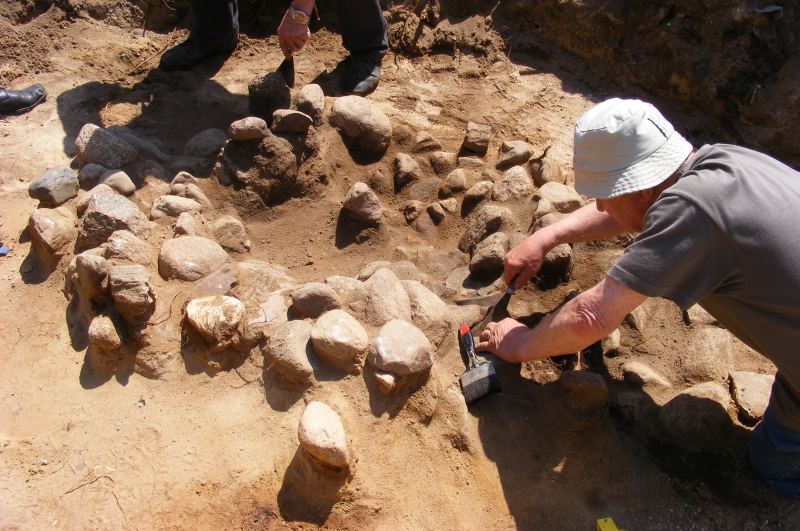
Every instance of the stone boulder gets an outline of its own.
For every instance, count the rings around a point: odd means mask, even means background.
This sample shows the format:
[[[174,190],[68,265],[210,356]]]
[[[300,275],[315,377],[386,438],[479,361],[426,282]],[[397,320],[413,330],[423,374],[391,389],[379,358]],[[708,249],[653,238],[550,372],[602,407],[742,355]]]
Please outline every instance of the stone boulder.
[[[682,392],[663,405],[659,413],[659,417],[664,432],[681,447],[689,451],[701,451],[718,447],[722,439],[721,434],[726,427],[730,426],[731,420],[727,412],[730,402],[730,398],[725,388],[717,382],[706,382],[690,388]]]
[[[356,219],[371,224],[377,223],[381,219],[383,211],[380,201],[376,193],[365,184],[361,182],[356,182],[350,189],[344,197],[343,206],[346,210],[354,215]]]
[[[282,376],[291,382],[305,383],[310,381],[313,375],[313,369],[310,363],[308,355],[311,348],[310,344],[311,324],[301,320],[283,322],[269,340],[267,348],[268,354],[274,362],[276,368]]]
[[[534,190],[533,185],[529,176],[524,168],[520,166],[514,166],[506,171],[498,182],[494,186],[492,194],[492,199],[496,201],[503,202],[514,201],[523,199],[531,195]]]
[[[504,266],[504,258],[508,248],[508,237],[505,233],[498,232],[491,235],[476,245],[471,259],[469,265],[469,270],[472,275],[487,277],[496,277],[502,274]]]
[[[190,139],[185,146],[183,154],[186,156],[204,158],[215,157],[226,144],[228,140],[228,135],[220,129],[212,128],[203,131],[197,134]]]
[[[413,151],[416,152],[439,151],[442,149],[442,145],[440,141],[436,139],[427,132],[425,131],[419,131],[417,134],[414,144]]]
[[[464,202],[467,203],[475,204],[490,198],[493,192],[495,185],[493,181],[480,181],[467,190],[464,198]]]
[[[549,183],[565,184],[565,177],[562,172],[560,165],[549,157],[545,157],[540,159],[530,161],[529,168],[534,182],[536,186],[541,187]]]
[[[155,251],[152,246],[138,238],[129,231],[122,230],[113,232],[109,238],[106,247],[106,259],[137,264],[146,266],[150,264],[155,254]]]
[[[260,75],[251,80],[248,85],[249,101],[249,108],[251,113],[262,118],[271,120],[275,110],[289,108],[291,101],[291,95],[290,90],[281,74],[277,72],[272,72],[264,75]]]
[[[226,145],[223,154],[223,158],[234,179],[251,189],[268,202],[284,199],[294,191],[297,178],[297,159],[288,140],[269,133],[261,141],[231,142]]]
[[[194,236],[186,236],[165,241],[159,253],[159,272],[164,278],[182,280],[191,282],[203,278],[223,266],[228,260],[228,255],[220,245],[213,241],[205,238]]]
[[[349,372],[359,372],[369,345],[369,341],[367,333],[359,322],[347,313],[339,309],[334,309],[321,315],[311,330],[311,339],[314,350],[320,357],[335,368]]]
[[[367,359],[371,366],[378,371],[389,373],[402,378],[393,381],[391,386],[386,385],[386,381],[381,382],[381,390],[391,391],[398,383],[402,383],[403,377],[427,376],[434,362],[433,349],[428,339],[423,332],[410,323],[402,320],[391,320],[381,328],[370,346]],[[418,379],[409,377],[409,381]]]
[[[102,174],[97,184],[102,184],[125,196],[129,196],[136,191],[136,186],[128,175],[128,174],[120,170],[108,170]]]
[[[200,212],[203,206],[195,200],[174,195],[166,195],[158,197],[154,200],[151,208],[150,217],[153,220],[169,217],[178,217],[181,213],[188,212]]]
[[[317,318],[325,312],[336,309],[341,308],[341,301],[335,291],[331,287],[326,284],[318,282],[311,282],[304,285],[295,290],[292,294],[292,309],[301,317]]]
[[[84,249],[96,247],[106,242],[111,235],[118,230],[127,230],[143,240],[149,236],[152,224],[136,205],[121,195],[114,193],[98,193],[92,197],[82,218],[77,243],[79,249]]]
[[[51,206],[56,207],[77,196],[80,185],[79,181],[70,168],[63,166],[58,166],[45,172],[29,185],[28,192],[30,197]]]
[[[196,219],[188,212],[183,212],[178,217],[174,229],[174,234],[177,236],[183,235],[196,236],[198,229]]]
[[[75,257],[75,275],[83,293],[88,299],[100,303],[105,303],[107,299],[108,279],[108,265],[106,259],[90,250],[80,254]]]
[[[135,148],[124,140],[104,129],[93,124],[86,124],[80,130],[75,141],[76,157],[80,166],[92,163],[98,164],[108,169],[117,169],[135,160],[138,154]]]
[[[458,249],[465,253],[471,254],[477,244],[490,234],[496,231],[502,223],[504,216],[510,215],[508,209],[491,205],[485,205],[480,208],[476,214],[470,221],[467,229],[461,238],[458,245]]]
[[[247,233],[243,223],[239,220],[229,215],[225,215],[216,220],[213,227],[214,237],[221,246],[228,251],[239,253],[244,253],[249,252],[251,245],[250,239],[247,237]]]
[[[439,191],[440,195],[447,197],[463,191],[467,189],[467,180],[465,171],[462,169],[455,169],[446,177]]]
[[[517,165],[525,164],[532,155],[533,151],[530,145],[523,141],[504,141],[500,148],[500,155],[497,162],[498,167]]]
[[[325,404],[313,400],[306,407],[300,419],[298,430],[298,439],[303,450],[325,464],[333,467],[340,468],[349,466],[349,455],[344,427],[338,414]]]
[[[472,151],[481,155],[485,155],[488,149],[491,136],[491,127],[487,125],[468,122],[466,133],[463,143],[463,148]]]
[[[316,84],[308,84],[303,87],[292,96],[291,108],[302,112],[311,117],[315,125],[321,125],[325,107],[325,96],[321,87]]]
[[[89,326],[88,335],[90,344],[96,349],[103,352],[112,352],[117,350],[122,346],[123,338],[116,328],[112,320],[106,315],[94,317]]]
[[[40,245],[46,253],[52,256],[61,255],[67,250],[67,246],[75,237],[77,230],[75,226],[77,220],[71,210],[65,207],[59,207],[55,209],[41,208],[34,211],[29,218],[29,230],[33,241]]]
[[[117,193],[115,190],[104,184],[98,184],[90,190],[80,195],[75,203],[76,210],[79,216],[83,215],[88,207],[88,205],[94,195],[101,193]]]
[[[117,310],[126,321],[133,324],[146,321],[155,308],[156,296],[150,281],[150,275],[146,268],[140,265],[120,266],[112,267],[108,274],[109,289]]]
[[[580,208],[583,204],[579,194],[572,188],[556,182],[551,182],[543,185],[538,189],[534,195],[534,200],[547,199],[555,210],[561,213],[570,213]]]
[[[393,272],[385,267],[376,271],[364,284],[368,292],[365,310],[367,321],[374,326],[381,326],[392,320],[400,319],[411,323],[411,308],[409,298],[401,282]]]
[[[236,348],[241,342],[244,335],[244,325],[245,305],[235,297],[217,295],[194,299],[190,301],[186,307],[186,317],[190,324],[216,352],[229,348]]]
[[[302,112],[295,110],[283,109],[279,109],[273,112],[272,127],[272,131],[276,133],[306,133],[311,125],[313,125],[313,119],[308,115]]]
[[[266,121],[258,117],[248,117],[231,123],[228,129],[228,137],[233,140],[239,141],[256,140],[264,139],[268,133]]]
[[[398,153],[394,161],[394,183],[397,190],[409,183],[418,181],[420,177],[421,173],[419,165],[411,156],[404,153]]]
[[[331,125],[340,129],[344,135],[353,139],[363,151],[379,153],[385,152],[389,145],[392,135],[392,126],[390,121],[380,109],[370,101],[364,98],[356,96],[346,96],[335,99],[329,118]]]
[[[429,339],[435,348],[439,346],[451,330],[450,311],[445,303],[435,294],[418,281],[410,280],[402,280],[401,282],[408,296],[411,307],[411,316],[413,324],[421,330]]]
[[[763,374],[741,371],[732,371],[730,375],[732,394],[734,401],[747,421],[751,423],[757,422],[763,418],[765,410],[769,403],[773,383],[775,379],[774,375]]]
[[[685,354],[680,357],[683,368],[683,375],[687,382],[692,383],[711,382],[709,381],[723,382],[728,376],[729,370],[733,365],[734,346],[732,337],[727,330],[711,327],[705,327],[694,331]]]

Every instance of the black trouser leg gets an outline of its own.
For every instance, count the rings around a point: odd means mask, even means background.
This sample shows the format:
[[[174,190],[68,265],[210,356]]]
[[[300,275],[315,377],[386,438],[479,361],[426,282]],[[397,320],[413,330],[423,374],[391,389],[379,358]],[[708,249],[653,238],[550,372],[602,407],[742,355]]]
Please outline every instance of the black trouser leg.
[[[343,41],[343,46],[349,51],[353,61],[380,63],[388,49],[388,41],[386,31],[387,23],[382,13],[379,0],[335,0],[335,6]]]
[[[239,30],[238,17],[238,8],[236,0],[190,0],[190,7],[195,18],[195,24],[191,33],[213,40],[218,40],[237,35]]]

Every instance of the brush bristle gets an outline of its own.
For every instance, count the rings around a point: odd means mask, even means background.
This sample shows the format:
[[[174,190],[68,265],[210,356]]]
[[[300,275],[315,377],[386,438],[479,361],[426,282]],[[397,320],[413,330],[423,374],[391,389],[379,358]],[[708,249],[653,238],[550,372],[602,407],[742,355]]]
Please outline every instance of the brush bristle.
[[[463,395],[467,404],[472,403],[483,397],[493,393],[502,391],[502,386],[491,364],[485,363],[462,374],[460,381]]]

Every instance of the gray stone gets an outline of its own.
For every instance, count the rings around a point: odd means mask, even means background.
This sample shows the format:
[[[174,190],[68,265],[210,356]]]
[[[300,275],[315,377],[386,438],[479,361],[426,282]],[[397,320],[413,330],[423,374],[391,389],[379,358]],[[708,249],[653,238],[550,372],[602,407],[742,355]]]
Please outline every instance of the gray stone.
[[[135,192],[136,188],[133,182],[127,174],[120,170],[108,170],[99,179],[98,184],[103,184],[111,188],[122,195],[129,196]]]
[[[481,155],[485,155],[488,149],[491,135],[491,127],[487,125],[468,122],[465,138],[463,142],[463,147],[468,150],[472,151]]]
[[[150,281],[150,274],[143,265],[132,265],[130,266],[117,266],[110,269],[108,276],[109,289],[114,300],[116,309],[128,323],[134,323],[145,321],[155,308],[156,297]]]
[[[492,194],[492,200],[503,202],[522,199],[532,194],[534,190],[531,180],[524,168],[520,166],[514,166],[505,172],[499,182],[495,184]]]
[[[534,195],[534,200],[547,199],[552,205],[554,209],[561,213],[570,213],[580,208],[583,204],[579,194],[572,188],[562,184],[554,182],[543,184]]]
[[[385,152],[390,143],[392,135],[392,127],[391,123],[384,113],[370,101],[364,98],[356,96],[345,96],[336,99],[332,107],[329,119],[331,125],[338,128],[348,137],[355,140],[364,151],[373,152]]]
[[[499,276],[503,272],[504,264],[504,258],[507,251],[508,241],[508,236],[500,231],[489,236],[475,246],[473,254],[469,264],[469,270],[471,274],[476,276],[491,277]]]
[[[480,181],[467,190],[464,198],[464,202],[469,203],[477,203],[489,199],[493,192],[495,184],[491,181]]]
[[[661,407],[659,416],[664,432],[681,447],[689,451],[697,451],[706,450],[719,446],[722,440],[721,432],[732,423],[727,412],[730,402],[730,398],[725,388],[718,383],[708,382],[690,388],[680,393]]]
[[[427,210],[428,214],[434,222],[438,224],[444,219],[445,215],[445,211],[439,202],[428,205]]]
[[[374,261],[367,264],[360,270],[356,277],[359,281],[363,282],[367,280],[379,269],[389,267],[392,263],[388,261],[379,260],[381,261]]]
[[[301,447],[311,455],[328,465],[339,468],[349,466],[349,455],[344,427],[338,414],[325,404],[313,400],[306,407],[300,419],[298,430],[298,437]]]
[[[604,355],[609,355],[618,352],[621,346],[621,334],[619,329],[616,329],[612,332],[601,341],[601,347]]]
[[[546,157],[544,158],[530,161],[529,168],[534,182],[536,186],[541,187],[548,183],[552,183],[565,184],[565,177],[562,172],[560,165],[550,158]]]
[[[67,245],[72,241],[76,233],[75,223],[76,219],[73,213],[65,207],[60,207],[55,209],[39,208],[32,213],[29,219],[29,228],[32,239],[40,244],[49,255],[53,256],[63,254]]]
[[[56,207],[77,196],[80,187],[78,179],[70,168],[63,166],[58,166],[45,172],[29,185],[28,192],[29,196],[51,206]]]
[[[418,269],[412,262],[406,260],[402,260],[389,264],[391,265],[385,266],[394,273],[400,281],[407,280],[420,281],[420,275]]]
[[[297,178],[297,158],[292,149],[292,145],[285,139],[269,133],[260,143],[250,142],[231,142],[227,144],[223,154],[224,160],[234,179],[245,185],[268,202],[281,200],[289,196],[295,189]]]
[[[436,196],[436,194],[442,183],[441,178],[433,177],[424,180],[415,184],[409,188],[408,193],[409,199],[413,200],[426,201],[431,198]]]
[[[444,278],[448,277],[456,268],[468,265],[469,259],[469,255],[456,249],[453,249],[448,252],[436,253],[432,253],[428,256],[427,265],[427,270],[429,274],[439,277]]]
[[[383,325],[369,347],[368,361],[375,369],[403,376],[429,372],[434,362],[432,346],[424,333],[415,326],[404,320],[392,320]]]
[[[393,319],[400,319],[411,322],[411,310],[409,298],[401,282],[391,270],[383,268],[376,271],[364,284],[368,292],[365,311],[368,322],[376,326],[381,326]]]
[[[643,307],[639,305],[626,316],[625,321],[632,329],[642,333],[647,329],[649,319]]]
[[[762,374],[740,371],[732,371],[730,375],[733,400],[739,408],[744,417],[750,422],[757,422],[763,418],[765,410],[769,403],[773,383],[775,379],[775,375]]]
[[[419,282],[412,280],[402,280],[401,282],[409,298],[411,309],[411,316],[413,324],[421,330],[429,339],[435,348],[439,346],[451,329],[450,312],[446,304],[435,294]]]
[[[313,119],[308,115],[300,111],[285,109],[278,109],[273,112],[272,131],[276,133],[306,133],[311,125],[313,125]]]
[[[312,118],[314,124],[321,125],[325,107],[325,97],[322,88],[316,84],[308,84],[295,93],[292,99],[291,107],[306,114]]]
[[[202,206],[195,200],[183,197],[171,195],[167,195],[156,198],[153,202],[151,209],[150,217],[154,220],[166,217],[176,217],[185,212],[198,212],[202,210]]]
[[[166,279],[177,279],[191,282],[203,278],[223,266],[228,260],[228,256],[221,246],[212,240],[195,236],[185,236],[165,241],[159,253],[159,272]]]
[[[463,191],[467,189],[467,181],[465,172],[461,169],[454,169],[446,178],[440,188],[440,194],[444,196],[449,196]]]
[[[650,367],[642,363],[634,361],[630,361],[622,364],[622,369],[625,380],[632,385],[637,386],[649,386],[661,389],[667,389],[672,387],[668,380],[663,376]]]
[[[417,162],[409,155],[402,153],[397,153],[394,163],[394,180],[395,186],[398,190],[409,183],[419,181],[421,171]]]
[[[361,182],[356,182],[350,189],[344,197],[343,206],[345,209],[355,214],[357,218],[366,222],[373,224],[381,219],[383,211],[380,201],[376,193],[365,184]]]
[[[586,371],[563,371],[558,380],[560,394],[570,408],[580,412],[590,412],[605,408],[608,402],[608,388],[602,376],[598,374]]]
[[[408,223],[412,222],[424,211],[425,207],[424,203],[420,201],[416,200],[410,200],[404,205],[403,212],[405,218]]]
[[[698,304],[695,304],[686,311],[686,317],[689,323],[693,325],[713,325],[715,326],[719,324],[717,320]]]
[[[470,169],[478,169],[483,167],[483,161],[476,157],[469,156],[467,157],[458,157],[457,165],[459,168]]]
[[[213,206],[204,193],[200,189],[197,185],[193,183],[185,184],[185,197],[197,201],[202,207],[203,211],[208,211],[213,210]]]
[[[78,215],[82,216],[85,212],[93,196],[99,193],[118,193],[114,190],[105,184],[99,184],[87,192],[80,195],[75,204]]]
[[[242,341],[244,333],[244,328],[243,324],[245,312],[245,305],[235,297],[218,295],[193,299],[187,304],[185,312],[187,319],[192,326],[212,348],[212,351],[219,351],[229,348],[236,348]]]
[[[261,117],[267,120],[271,119],[275,110],[289,108],[291,101],[291,93],[282,75],[276,72],[272,72],[264,75],[258,75],[248,83],[249,103],[249,107],[250,111],[253,115]]]
[[[497,163],[497,167],[524,164],[533,154],[531,146],[527,143],[523,141],[504,141],[500,148],[500,155]]]
[[[88,205],[81,221],[78,239],[78,248],[83,249],[96,247],[107,241],[111,234],[118,230],[127,230],[139,238],[146,239],[150,232],[152,225],[145,215],[129,200],[116,193],[98,193],[93,196]]]
[[[239,141],[258,140],[265,138],[268,134],[266,121],[258,117],[248,117],[232,122],[228,129],[228,137],[233,140]]]
[[[690,383],[697,383],[715,381],[719,382],[725,380],[733,363],[734,344],[730,334],[727,330],[711,327],[705,327],[694,331],[686,352],[681,358],[684,379]]]
[[[208,158],[184,155],[173,157],[167,165],[168,170],[172,173],[183,172],[200,173],[207,169],[211,165]]]
[[[556,279],[560,282],[568,280],[572,269],[572,249],[569,244],[561,244],[550,250],[546,255],[539,274],[542,277]]]
[[[100,177],[108,170],[99,164],[90,163],[83,166],[79,171],[78,178],[81,188],[86,189],[90,189],[97,185]]]
[[[122,345],[122,339],[113,322],[108,316],[99,316],[94,318],[90,324],[88,331],[89,342],[97,349],[104,352],[108,352],[118,350]]]
[[[163,163],[169,162],[172,158],[168,155],[163,153],[160,147],[153,143],[140,138],[127,128],[119,126],[109,126],[107,130],[116,136],[127,142],[136,149],[139,154],[143,154],[151,157]]]
[[[178,217],[174,230],[175,235],[179,235],[197,236],[197,227],[195,219],[189,212],[183,212]]]
[[[448,173],[455,169],[457,162],[457,156],[455,153],[443,151],[435,151],[429,155],[429,162],[437,175],[443,175]]]
[[[436,139],[427,132],[425,131],[421,131],[417,133],[413,151],[416,152],[439,151],[442,149],[442,145],[440,141]]]
[[[458,244],[458,249],[466,253],[471,254],[477,244],[490,234],[496,231],[502,223],[504,216],[510,215],[508,209],[491,205],[483,205],[477,212],[470,222],[468,227]]]
[[[567,215],[556,212],[551,213],[547,214],[536,220],[536,221],[533,225],[533,233],[541,229],[554,224],[562,219]]]
[[[447,212],[454,214],[459,211],[459,202],[454,198],[450,198],[439,201],[439,205]]]
[[[241,221],[229,215],[225,215],[216,220],[213,228],[215,237],[218,243],[225,249],[232,252],[243,253],[249,252],[251,243],[247,235],[246,229]]]
[[[274,363],[277,370],[287,379],[294,382],[306,383],[312,379],[313,369],[309,361],[308,353],[311,348],[310,343],[310,337],[312,326],[309,322],[301,320],[283,322],[269,340],[267,350]]]
[[[369,344],[368,336],[362,325],[345,311],[338,309],[334,309],[321,315],[311,330],[311,339],[314,350],[319,356],[335,368],[349,372],[358,371],[365,357]]]
[[[78,283],[88,299],[98,302],[105,302],[107,298],[106,293],[108,286],[107,278],[108,276],[108,265],[106,259],[93,253],[92,251],[88,251],[75,256],[75,271]]]
[[[326,284],[318,282],[311,282],[304,285],[295,290],[292,294],[292,309],[301,317],[317,318],[325,312],[336,309],[341,308],[341,301],[335,291],[331,287]]]
[[[203,131],[197,134],[188,141],[183,152],[185,156],[206,158],[215,157],[226,144],[228,140],[227,134],[220,129],[212,128]]]
[[[146,266],[150,264],[155,253],[155,251],[151,245],[143,241],[127,230],[120,230],[112,233],[108,239],[106,247],[106,259],[137,264]]]
[[[92,124],[86,124],[81,129],[75,141],[76,157],[80,166],[92,163],[98,164],[108,169],[117,169],[135,160],[138,154],[135,148],[125,141],[102,128]]]

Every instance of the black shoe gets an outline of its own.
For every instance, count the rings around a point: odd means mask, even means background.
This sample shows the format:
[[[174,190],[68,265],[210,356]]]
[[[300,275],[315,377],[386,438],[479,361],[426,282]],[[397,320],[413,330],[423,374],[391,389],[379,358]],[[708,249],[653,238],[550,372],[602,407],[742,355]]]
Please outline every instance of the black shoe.
[[[354,62],[348,67],[343,76],[341,84],[341,89],[342,93],[349,95],[365,96],[373,92],[376,88],[380,79],[381,71],[380,64],[369,62]]]
[[[22,90],[8,90],[0,89],[0,115],[6,115],[23,113],[28,111],[46,99],[46,91],[43,86],[39,84],[35,84]]]
[[[213,54],[230,54],[235,50],[238,40],[238,32],[232,37],[216,40],[210,40],[192,33],[187,40],[167,50],[161,57],[159,67],[165,71],[184,70],[189,70],[201,62],[206,57]]]

